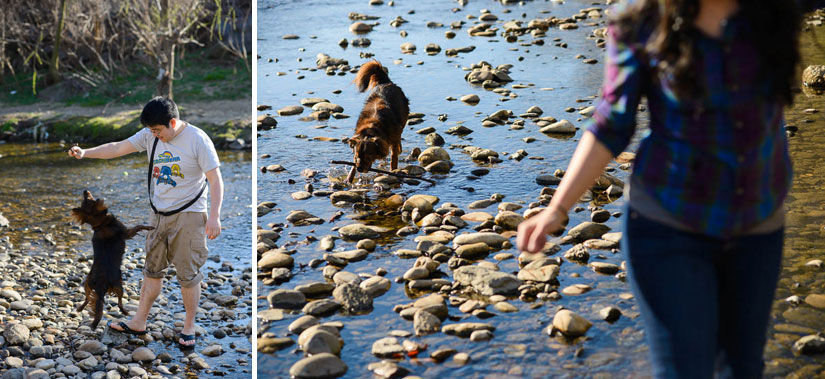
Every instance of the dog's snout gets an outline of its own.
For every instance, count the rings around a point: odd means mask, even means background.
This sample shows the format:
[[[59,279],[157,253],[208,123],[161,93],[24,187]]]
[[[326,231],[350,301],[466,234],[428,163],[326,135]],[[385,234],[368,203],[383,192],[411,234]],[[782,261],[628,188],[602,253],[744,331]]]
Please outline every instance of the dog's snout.
[[[83,193],[83,198],[86,199],[90,200],[94,200],[94,199],[92,195],[89,190],[84,190]]]

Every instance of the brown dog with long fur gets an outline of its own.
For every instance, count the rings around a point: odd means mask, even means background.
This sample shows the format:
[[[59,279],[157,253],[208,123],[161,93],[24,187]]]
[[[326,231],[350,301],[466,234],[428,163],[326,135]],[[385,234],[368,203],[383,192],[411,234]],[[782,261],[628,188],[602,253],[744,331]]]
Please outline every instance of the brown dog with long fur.
[[[140,230],[151,230],[155,227],[141,225],[126,229],[124,224],[117,220],[114,215],[108,213],[108,209],[103,199],[95,199],[87,189],[83,194],[83,199],[80,207],[71,209],[74,219],[80,223],[86,223],[92,226],[94,232],[92,239],[94,258],[91,269],[84,282],[85,300],[76,310],[80,313],[91,300],[92,302],[94,317],[91,327],[94,331],[101,319],[104,303],[104,296],[108,293],[116,295],[121,313],[128,315],[122,304],[123,291],[121,266],[127,240],[135,236]]]
[[[377,61],[372,61],[363,65],[359,70],[355,80],[358,89],[361,93],[372,87],[373,90],[367,99],[357,122],[355,135],[349,139],[349,144],[354,153],[354,166],[347,177],[347,182],[352,183],[354,179],[356,171],[364,173],[368,172],[374,161],[383,159],[391,152],[391,169],[395,170],[398,166],[398,161],[401,151],[401,136],[409,115],[409,102],[401,89],[390,80],[383,66]]]

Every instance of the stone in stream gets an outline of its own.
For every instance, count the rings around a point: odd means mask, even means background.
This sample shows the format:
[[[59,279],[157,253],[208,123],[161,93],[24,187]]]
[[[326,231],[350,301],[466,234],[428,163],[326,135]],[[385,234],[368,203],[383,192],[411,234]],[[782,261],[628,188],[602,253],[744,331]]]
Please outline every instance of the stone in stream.
[[[445,144],[445,142],[442,136],[441,136],[437,133],[433,132],[426,135],[425,139],[425,143],[429,146],[441,146]]]
[[[349,28],[350,32],[357,33],[364,33],[372,31],[372,26],[368,24],[359,21],[352,24],[351,24]]]
[[[379,276],[373,276],[361,282],[359,285],[370,297],[374,298],[382,295],[388,291],[391,287],[391,282],[389,279]]]
[[[446,150],[442,148],[438,147],[430,147],[421,152],[418,157],[418,161],[422,166],[426,166],[434,162],[439,161],[449,161],[450,157]]]
[[[381,235],[375,230],[366,225],[360,224],[351,224],[340,228],[338,231],[341,237],[348,240],[353,240],[355,241],[363,239],[372,239],[377,238]]]
[[[301,105],[311,107],[316,104],[319,103],[325,102],[329,102],[329,100],[324,98],[320,98],[315,97],[311,98],[303,98],[299,101]]]
[[[380,339],[373,343],[371,353],[377,357],[382,358],[394,358],[403,355],[404,351],[403,346],[399,343],[397,338],[393,337],[386,337],[381,339]]]
[[[489,296],[498,294],[505,295],[517,293],[522,281],[513,275],[492,270],[478,266],[463,266],[453,271],[453,275],[456,282],[466,286],[470,286],[483,295]]]
[[[364,249],[355,249],[357,250],[352,250],[341,252],[331,254],[331,256],[341,259],[345,260],[347,262],[355,262],[360,261],[364,259],[368,256],[369,252]]]
[[[337,285],[344,284],[350,284],[357,285],[361,283],[361,278],[356,274],[349,272],[345,271],[341,271],[334,274],[333,278],[333,282]]]
[[[485,212],[470,212],[472,213],[467,213],[461,216],[461,220],[471,222],[482,222],[494,220],[494,216],[489,213]]]
[[[482,242],[478,242],[476,243],[463,245],[456,247],[456,256],[460,258],[468,259],[472,260],[475,259],[479,259],[487,256],[490,250],[490,248],[486,243]]]
[[[283,319],[283,309],[268,309],[266,310],[259,310],[257,313],[259,318],[266,322],[279,321]]]
[[[331,299],[322,299],[320,300],[312,301],[308,303],[302,308],[302,312],[308,315],[311,315],[316,317],[320,317],[329,315],[341,308],[341,304],[335,300]]]
[[[320,324],[317,318],[313,316],[309,315],[305,315],[300,317],[291,323],[288,327],[288,332],[295,334],[299,334],[310,327]]]
[[[343,202],[352,203],[359,202],[363,201],[363,197],[360,193],[352,191],[335,191],[330,197],[332,203]]]
[[[207,347],[202,350],[202,354],[208,357],[216,357],[222,354],[223,354],[222,346],[220,344],[216,344]]]
[[[496,203],[496,201],[492,199],[483,199],[481,200],[475,201],[469,204],[468,207],[470,209],[483,209],[488,207]]]
[[[485,341],[489,340],[493,338],[493,333],[488,330],[477,330],[473,332],[472,332],[470,336],[470,340],[474,342],[478,342]]]
[[[131,357],[133,361],[140,362],[152,361],[156,358],[156,354],[150,349],[146,347],[139,347],[132,352]]]
[[[566,120],[562,120],[552,123],[540,129],[540,133],[550,133],[567,134],[576,132],[576,128],[573,124]]]
[[[416,336],[421,336],[436,333],[441,330],[441,320],[437,317],[429,312],[422,309],[417,309],[414,315],[413,321],[414,331]]]
[[[610,275],[616,274],[620,269],[618,265],[613,264],[605,262],[590,262],[590,266],[591,266],[594,272]]]
[[[502,211],[496,215],[495,220],[495,224],[501,227],[506,230],[513,230],[517,229],[519,224],[525,220],[520,214],[510,211]]]
[[[330,283],[324,282],[314,282],[306,284],[297,286],[293,290],[299,291],[307,297],[317,297],[326,296],[330,294],[334,289],[336,285]]]
[[[460,101],[470,104],[475,104],[479,103],[480,99],[478,95],[474,94],[468,94],[470,95],[465,95],[460,98]]]
[[[463,323],[450,324],[446,325],[442,328],[442,332],[449,335],[455,335],[459,337],[466,338],[470,337],[471,334],[476,331],[481,330],[495,331],[496,328],[490,324],[474,322],[467,322]]]
[[[336,237],[327,235],[329,236],[324,236],[320,241],[319,243],[318,250],[325,251],[330,251],[334,249],[335,245],[335,239]]]
[[[287,106],[282,108],[277,111],[279,116],[285,116],[296,115],[302,113],[304,108],[301,106],[294,105],[292,106]]]
[[[269,251],[271,252],[264,253],[261,258],[258,262],[258,269],[261,271],[266,271],[270,270],[274,268],[292,268],[294,260],[291,256],[277,251]]]
[[[267,300],[272,308],[295,309],[303,307],[306,302],[306,298],[304,294],[299,291],[284,289],[278,289],[271,292],[267,295]]]
[[[311,355],[322,353],[329,353],[338,355],[343,345],[343,340],[335,333],[328,328],[319,325],[308,328],[301,333],[298,339],[299,346],[304,353]]]
[[[580,224],[574,227],[568,231],[567,235],[577,241],[584,241],[590,239],[597,239],[612,229],[603,224],[588,221]]]
[[[425,171],[435,174],[448,174],[451,167],[448,161],[439,160],[441,161],[436,161],[429,164],[424,167]]]
[[[797,354],[802,354],[809,355],[825,353],[825,338],[819,335],[808,335],[803,337],[802,337],[795,341],[792,347],[792,351]]]
[[[825,88],[825,65],[811,65],[806,67],[802,74],[802,81],[805,86],[813,87],[818,88]]]
[[[537,176],[535,180],[536,180],[537,184],[544,185],[556,185],[560,183],[561,179],[553,175],[541,175]]]
[[[257,337],[257,348],[258,352],[266,354],[270,354],[283,349],[292,345],[295,342],[291,339],[286,337],[279,338],[265,337]]]
[[[438,197],[429,195],[413,195],[408,199],[404,202],[400,210],[403,211],[411,211],[415,209],[419,209],[419,212],[424,215],[431,213],[435,204],[438,203],[439,199]]]
[[[368,370],[373,372],[375,377],[382,378],[395,378],[410,377],[406,376],[411,372],[410,371],[394,362],[388,360],[384,360],[379,362],[370,363],[367,367]]]
[[[561,332],[568,337],[575,337],[583,335],[587,332],[592,325],[592,323],[586,319],[571,311],[566,309],[562,309],[555,314],[551,327],[552,328]]]
[[[409,269],[404,273],[403,278],[408,281],[412,280],[425,279],[430,276],[430,272],[426,268],[422,267],[414,267]]]
[[[479,233],[460,234],[453,239],[453,244],[456,246],[464,245],[482,242],[491,247],[501,247],[504,242],[509,240],[505,237],[496,233],[486,232],[481,232]]]
[[[807,295],[804,301],[808,304],[812,306],[817,308],[824,309],[825,307],[825,295],[821,294],[811,294]]]
[[[517,278],[526,281],[531,281],[545,283],[553,281],[557,276],[560,270],[559,265],[551,264],[536,268],[525,268],[519,271]]]
[[[334,355],[329,353],[320,353],[298,361],[290,368],[289,373],[293,378],[300,379],[309,379],[336,378],[344,375],[349,367],[345,364],[341,359]]]
[[[588,285],[584,284],[573,284],[562,289],[561,292],[562,294],[571,296],[580,295],[590,291],[593,288]]]
[[[343,309],[351,313],[355,313],[366,312],[372,310],[373,306],[372,298],[356,284],[349,284],[345,283],[337,286],[333,292],[333,297],[341,304]]]
[[[602,308],[599,313],[603,320],[610,322],[616,321],[621,315],[621,311],[617,308],[613,306],[607,306],[609,307]]]

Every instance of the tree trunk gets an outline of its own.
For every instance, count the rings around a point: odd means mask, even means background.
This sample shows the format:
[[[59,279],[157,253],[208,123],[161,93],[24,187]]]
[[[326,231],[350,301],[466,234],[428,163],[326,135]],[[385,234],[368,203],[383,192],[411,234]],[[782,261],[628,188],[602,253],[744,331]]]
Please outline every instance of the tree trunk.
[[[66,0],[60,0],[57,28],[53,50],[49,69],[49,73],[47,82],[51,83],[55,83],[59,81],[59,60],[60,48],[64,23]]]
[[[172,26],[169,19],[169,0],[160,0],[161,11],[161,17],[160,26],[164,32],[162,37],[161,48],[162,55],[159,60],[160,68],[163,72],[158,85],[158,91],[160,96],[164,96],[173,99],[173,77],[174,73],[175,45],[172,40]]]

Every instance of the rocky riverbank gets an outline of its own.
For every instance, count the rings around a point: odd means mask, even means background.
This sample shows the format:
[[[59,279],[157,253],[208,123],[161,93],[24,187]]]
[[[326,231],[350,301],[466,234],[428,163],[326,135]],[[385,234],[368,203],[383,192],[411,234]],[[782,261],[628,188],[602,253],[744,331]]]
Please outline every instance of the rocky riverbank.
[[[108,296],[103,320],[96,330],[90,329],[91,316],[87,310],[81,313],[74,311],[83,299],[82,281],[91,264],[91,253],[66,246],[57,231],[40,231],[41,238],[14,246],[7,235],[0,240],[0,271],[5,272],[0,287],[0,354],[3,370],[2,378],[46,378],[60,376],[72,378],[107,378],[167,376],[251,376],[249,341],[251,334],[251,324],[238,321],[249,317],[250,305],[248,301],[251,285],[251,271],[226,264],[211,272],[205,280],[200,312],[197,318],[199,342],[194,349],[177,349],[175,337],[182,326],[183,309],[178,287],[170,284],[173,279],[167,275],[166,285],[150,315],[147,336],[137,337],[113,331],[106,327],[105,321],[126,317],[118,312],[114,296]],[[124,264],[125,307],[130,313],[136,310],[142,266],[142,251],[137,248],[127,254]],[[233,362],[226,362],[223,354],[238,356]],[[73,227],[69,234],[76,235],[88,233]]]
[[[125,139],[132,135],[142,127],[139,120],[141,106],[114,105],[105,107],[85,107],[46,103],[27,106],[8,106],[0,107],[0,141],[13,142],[36,142],[65,141],[69,143],[97,144]],[[252,148],[251,121],[249,117],[251,100],[226,100],[222,101],[208,101],[180,105],[181,118],[203,129],[211,138],[217,149],[248,150]]]

